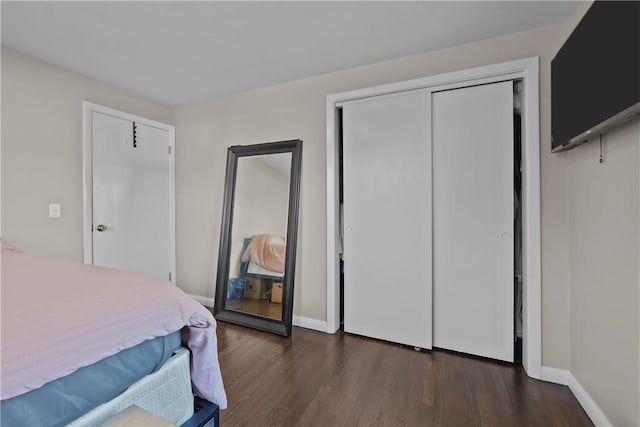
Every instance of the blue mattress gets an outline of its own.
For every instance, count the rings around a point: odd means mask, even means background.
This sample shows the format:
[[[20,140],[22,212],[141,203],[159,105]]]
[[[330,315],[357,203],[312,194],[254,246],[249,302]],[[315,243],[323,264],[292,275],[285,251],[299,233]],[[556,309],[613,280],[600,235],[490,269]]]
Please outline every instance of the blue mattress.
[[[37,389],[10,399],[3,400],[0,407],[1,425],[5,427],[20,427],[25,426],[36,427],[43,426],[52,427],[63,426],[122,393],[131,385],[145,376],[160,369],[163,365],[180,346],[181,342],[180,330],[168,335],[152,339],[108,357],[89,366],[82,368],[67,376],[48,383]]]

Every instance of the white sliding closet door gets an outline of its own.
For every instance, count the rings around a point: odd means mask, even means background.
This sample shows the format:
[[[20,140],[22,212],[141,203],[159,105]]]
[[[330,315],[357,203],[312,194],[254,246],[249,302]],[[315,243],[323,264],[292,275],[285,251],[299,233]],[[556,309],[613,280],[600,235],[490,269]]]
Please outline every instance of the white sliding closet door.
[[[377,97],[346,104],[343,108],[344,271],[344,328],[346,332],[424,348],[432,348],[432,336],[431,171],[431,152],[428,123],[430,103],[428,93],[421,91]]]
[[[433,93],[432,102],[433,170],[434,346],[507,361],[513,361],[514,343],[514,305],[513,224],[514,220],[513,149],[513,102],[512,81]]]

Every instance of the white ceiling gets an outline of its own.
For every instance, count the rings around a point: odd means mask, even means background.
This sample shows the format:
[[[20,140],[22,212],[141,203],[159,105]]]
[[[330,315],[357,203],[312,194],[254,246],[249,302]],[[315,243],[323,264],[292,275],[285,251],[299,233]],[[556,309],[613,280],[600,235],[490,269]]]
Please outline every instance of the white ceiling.
[[[170,105],[186,103],[394,58],[443,48],[561,22],[569,17],[577,8],[578,2],[478,1],[431,2],[421,1],[348,2],[344,1],[307,2],[122,2],[23,2],[1,1],[1,44]]]

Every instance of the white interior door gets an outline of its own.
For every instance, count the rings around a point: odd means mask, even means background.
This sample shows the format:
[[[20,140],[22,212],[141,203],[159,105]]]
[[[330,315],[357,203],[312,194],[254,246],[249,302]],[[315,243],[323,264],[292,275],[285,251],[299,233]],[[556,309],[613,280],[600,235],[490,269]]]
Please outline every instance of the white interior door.
[[[170,274],[172,270],[171,229],[171,156],[168,150],[170,139],[168,131],[137,123],[134,136],[134,122],[93,111],[92,115],[93,223],[92,242],[93,264],[115,268],[127,271],[146,273],[165,281],[171,281]]]
[[[430,172],[431,152],[428,121],[430,116],[429,95],[423,91],[372,98],[343,105],[344,272],[344,328],[347,332],[424,348],[432,348],[431,176]]]
[[[434,346],[507,361],[513,361],[514,343],[514,306],[513,223],[514,219],[513,150],[513,90],[511,81],[433,93],[432,102],[433,168]]]

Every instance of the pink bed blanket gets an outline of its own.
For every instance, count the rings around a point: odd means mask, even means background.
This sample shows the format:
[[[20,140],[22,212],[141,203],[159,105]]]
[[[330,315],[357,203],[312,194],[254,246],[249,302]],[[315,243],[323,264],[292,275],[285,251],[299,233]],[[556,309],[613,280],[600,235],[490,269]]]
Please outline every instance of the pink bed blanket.
[[[285,263],[285,255],[286,247],[284,238],[265,234],[253,236],[244,253],[241,260],[243,262],[252,262],[259,265],[268,270],[284,273]]]
[[[216,323],[211,313],[176,287],[145,275],[122,272],[117,270],[26,255],[3,242],[1,256],[1,319],[2,355],[1,366],[1,399],[7,399],[30,391],[118,352],[158,336],[163,336],[187,326],[183,332],[183,340],[191,351],[192,383],[195,394],[217,404],[224,410],[227,403],[217,356]]]

